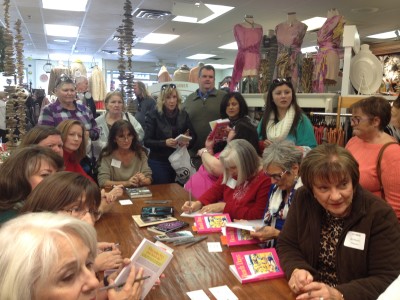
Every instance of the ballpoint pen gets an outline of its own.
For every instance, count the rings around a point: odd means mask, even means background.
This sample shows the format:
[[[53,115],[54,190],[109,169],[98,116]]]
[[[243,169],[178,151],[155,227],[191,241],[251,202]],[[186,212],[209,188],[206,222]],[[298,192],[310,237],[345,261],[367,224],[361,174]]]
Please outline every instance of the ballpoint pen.
[[[196,238],[198,239],[185,247],[188,248],[208,238],[206,235],[205,237]]]
[[[126,282],[122,282],[124,283],[114,284],[116,283],[100,288],[99,291],[102,291],[114,288],[119,288],[125,285]],[[152,276],[143,276],[145,277],[138,278],[133,281],[136,282],[137,282],[145,280],[151,277]]]

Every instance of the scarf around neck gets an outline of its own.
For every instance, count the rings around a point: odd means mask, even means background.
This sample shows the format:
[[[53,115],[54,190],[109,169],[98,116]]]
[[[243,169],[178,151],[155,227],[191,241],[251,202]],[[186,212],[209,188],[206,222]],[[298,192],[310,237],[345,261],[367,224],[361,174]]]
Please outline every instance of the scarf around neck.
[[[275,116],[274,112],[271,112],[270,118],[267,124],[266,128],[267,136],[268,140],[282,140],[286,139],[289,133],[293,123],[295,115],[295,110],[292,104],[287,111],[285,117],[277,123],[275,123]]]

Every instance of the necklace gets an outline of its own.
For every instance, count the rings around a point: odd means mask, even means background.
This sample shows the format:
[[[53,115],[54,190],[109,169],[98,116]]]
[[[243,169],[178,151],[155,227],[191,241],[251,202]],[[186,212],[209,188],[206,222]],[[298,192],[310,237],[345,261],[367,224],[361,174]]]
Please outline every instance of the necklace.
[[[254,27],[254,21],[248,21],[245,17],[244,21],[249,24],[250,24],[253,29]]]

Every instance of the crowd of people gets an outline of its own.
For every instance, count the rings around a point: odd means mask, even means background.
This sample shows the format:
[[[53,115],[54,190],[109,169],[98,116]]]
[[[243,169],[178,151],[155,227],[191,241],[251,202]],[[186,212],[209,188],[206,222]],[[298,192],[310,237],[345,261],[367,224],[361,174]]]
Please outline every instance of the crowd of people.
[[[100,292],[95,272],[121,268],[128,263],[114,243],[97,242],[94,223],[110,210],[125,188],[176,182],[177,173],[169,158],[175,151],[183,149],[196,171],[183,186],[195,199],[183,203],[182,212],[227,213],[233,219],[255,220],[262,219],[264,224],[250,235],[259,240],[260,247],[275,247],[291,291],[300,299],[378,299],[388,299],[384,292],[391,294],[399,287],[400,258],[397,254],[400,247],[400,195],[398,174],[400,170],[400,147],[398,143],[400,95],[392,106],[382,97],[367,97],[351,106],[353,136],[344,148],[334,144],[317,145],[311,122],[297,103],[296,94],[290,79],[275,78],[266,92],[264,113],[259,123],[250,117],[246,101],[242,93],[215,88],[215,69],[208,64],[199,69],[198,80],[199,88],[182,101],[178,87],[173,82],[163,84],[158,98],[154,101],[141,81],[134,84],[136,100],[130,113],[119,90],[108,93],[105,99],[106,112],[98,117],[83,94],[77,102],[77,93],[85,94],[85,80],[76,81],[64,75],[57,79],[55,86],[56,101],[42,108],[38,123],[23,138],[20,144],[0,166],[0,269],[0,299],[22,299],[63,298],[66,294],[84,295],[99,299],[140,299],[142,282],[134,282],[135,278],[140,278],[143,271],[133,268],[123,289]],[[65,267],[60,256],[74,258],[74,284],[57,275]],[[221,140],[214,140],[209,123],[218,119],[229,119]],[[90,156],[90,173],[81,162]],[[26,239],[30,240],[30,251],[22,251]],[[188,139],[177,139],[181,135]]]

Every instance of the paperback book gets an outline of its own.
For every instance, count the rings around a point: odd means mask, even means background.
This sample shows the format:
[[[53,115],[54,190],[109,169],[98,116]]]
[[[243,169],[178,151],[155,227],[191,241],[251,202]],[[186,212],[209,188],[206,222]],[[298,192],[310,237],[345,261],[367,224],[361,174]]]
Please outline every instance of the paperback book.
[[[176,221],[177,219],[171,216],[171,217],[160,218],[154,217],[149,217],[146,222],[142,220],[141,216],[139,215],[133,215],[132,217],[133,219],[139,227],[143,227],[155,225],[163,223],[172,221]]]
[[[230,123],[229,119],[219,119],[210,122],[211,132],[209,136],[209,139],[211,139],[215,141],[215,142],[224,141],[227,139],[228,133],[227,129]]]
[[[181,134],[174,139],[177,141],[179,142],[177,143],[187,143],[191,141],[193,139],[191,138],[193,137],[189,136],[183,134]]]
[[[141,198],[152,197],[152,192],[146,187],[141,187],[137,188],[128,188],[126,189],[128,194],[129,194],[130,198]]]
[[[221,214],[206,214],[199,216],[197,216],[193,219],[195,219],[195,228],[194,228],[198,233],[202,233],[221,232],[221,228],[225,226],[226,222],[230,222],[231,220],[229,214],[225,214],[219,213]]]
[[[231,254],[233,258],[234,265],[230,265],[229,269],[234,275],[241,283],[247,283],[252,282],[283,277],[284,273],[281,268],[279,263],[279,259],[276,252],[274,248],[268,248],[264,249],[254,250],[239,252],[232,252]]]
[[[250,231],[243,229],[234,228],[230,227],[226,227],[226,235],[222,236],[221,237],[221,241],[222,245],[233,246],[255,244],[261,243],[260,242],[257,238],[253,238],[250,234]]]
[[[165,269],[170,262],[173,256],[171,253],[169,253],[156,245],[152,242],[144,238],[138,247],[130,258],[131,264],[123,268],[120,273],[115,280],[115,285],[119,285],[125,283],[129,275],[131,268],[132,263],[138,271],[139,268],[144,268],[143,277],[150,277],[144,280],[142,290],[141,299],[144,299],[149,292],[152,288],[159,277]]]

